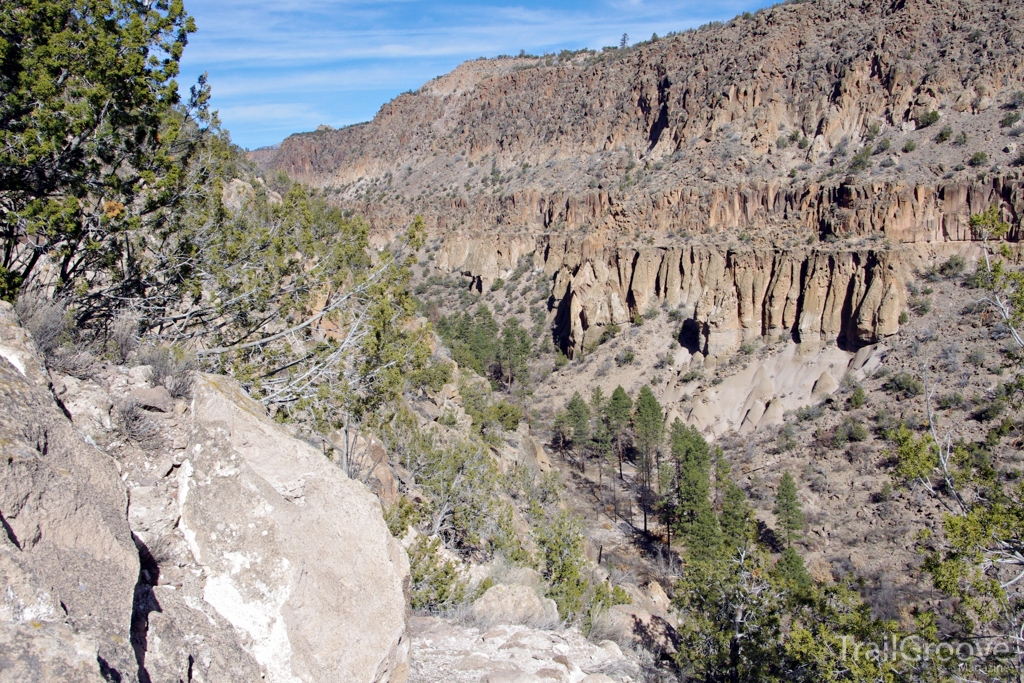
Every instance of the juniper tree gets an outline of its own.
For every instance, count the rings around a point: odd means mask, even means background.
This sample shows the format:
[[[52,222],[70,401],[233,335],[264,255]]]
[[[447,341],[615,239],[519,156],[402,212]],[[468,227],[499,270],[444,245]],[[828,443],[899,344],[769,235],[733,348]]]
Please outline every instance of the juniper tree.
[[[11,300],[28,284],[56,287],[60,294],[96,285],[116,286],[116,296],[125,296],[159,264],[150,257],[151,249],[176,229],[175,208],[189,179],[184,169],[202,141],[203,131],[210,122],[206,106],[210,95],[202,79],[193,90],[191,99],[183,105],[178,94],[179,61],[195,24],[179,2],[145,2],[141,0],[35,0],[3,4],[0,16],[0,298]]]

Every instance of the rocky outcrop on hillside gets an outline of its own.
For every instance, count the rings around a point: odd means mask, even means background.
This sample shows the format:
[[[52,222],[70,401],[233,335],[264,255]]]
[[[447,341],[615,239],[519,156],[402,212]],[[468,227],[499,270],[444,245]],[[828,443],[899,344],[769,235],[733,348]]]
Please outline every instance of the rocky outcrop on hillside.
[[[1019,155],[1020,126],[1012,121],[1016,93],[1024,90],[1024,8],[996,0],[821,0],[775,6],[732,20],[620,50],[472,61],[385,105],[370,123],[297,135],[258,155],[259,162],[330,190],[342,204],[365,215],[379,231],[404,226],[419,212],[439,232],[459,229],[563,233],[581,227],[628,236],[751,231],[755,237],[783,241],[793,237],[880,234],[896,242],[969,240],[965,217],[998,201],[1017,236],[1024,211],[1021,173],[1012,167]]]
[[[46,390],[46,373],[25,332],[11,324],[11,307],[0,302],[0,439],[4,455],[0,469],[0,587],[0,681],[103,681],[137,669],[129,638],[135,584],[139,575],[139,558],[127,520],[128,495],[115,461],[83,440]]]
[[[521,257],[532,255],[534,265],[551,281],[551,325],[567,347],[578,350],[597,343],[607,326],[625,324],[654,307],[676,308],[685,320],[682,343],[692,352],[715,355],[734,350],[742,343],[755,338],[839,341],[854,348],[896,333],[906,301],[904,278],[906,269],[897,252],[882,250],[845,251],[818,249],[780,250],[749,248],[735,250],[691,245],[672,247],[621,247],[592,236],[577,242],[560,236],[480,238],[456,234],[449,235],[435,254],[434,265],[439,271],[461,273],[482,290],[512,273]]]
[[[0,507],[5,534],[0,541],[0,577],[4,592],[0,608],[0,680],[83,681],[353,681],[401,683],[407,679],[409,651],[406,614],[409,567],[403,548],[389,535],[376,498],[311,446],[270,421],[233,379],[210,375],[196,376],[190,402],[173,398],[147,365],[130,368],[96,363],[80,378],[54,374],[51,381],[28,337],[14,322],[10,306],[0,306],[0,381],[5,386],[0,436],[6,446]]]

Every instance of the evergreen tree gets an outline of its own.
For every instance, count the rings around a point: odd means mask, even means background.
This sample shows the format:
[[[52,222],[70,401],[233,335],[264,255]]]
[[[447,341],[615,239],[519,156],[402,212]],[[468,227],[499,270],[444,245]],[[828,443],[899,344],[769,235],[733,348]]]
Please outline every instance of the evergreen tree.
[[[577,390],[566,406],[566,411],[572,433],[572,440],[577,447],[582,447],[585,441],[590,438],[590,409]]]
[[[756,540],[756,524],[752,510],[742,489],[732,480],[730,469],[721,449],[715,448],[715,483],[717,504],[720,510],[719,517],[719,525],[722,532],[723,549],[732,554],[752,541]]]
[[[639,393],[633,418],[633,427],[639,454],[638,465],[641,487],[641,506],[643,510],[644,523],[643,530],[647,533],[647,508],[649,504],[651,483],[656,453],[662,440],[664,431],[664,415],[661,406],[649,386],[645,385]]]
[[[777,491],[775,506],[773,510],[780,527],[784,530],[787,544],[791,544],[794,535],[803,529],[804,523],[804,517],[800,503],[798,499],[795,482],[790,474],[786,471],[781,480]]]
[[[200,148],[210,120],[207,109],[209,93],[204,76],[194,88],[188,106],[181,104],[177,80],[182,53],[196,25],[179,2],[37,0],[0,4],[0,250],[0,298],[10,301],[28,284],[53,285],[61,293],[99,283],[113,299],[137,294],[168,263],[148,261],[148,239],[167,243],[180,228],[179,215],[188,180],[185,168]]]
[[[677,472],[677,526],[690,554],[705,559],[710,559],[717,555],[720,544],[720,535],[718,521],[714,514],[710,498],[710,447],[694,426],[687,427],[677,418],[671,426],[670,437],[672,458]]]
[[[617,386],[605,407],[604,415],[616,449],[618,458],[620,480],[622,476],[623,445],[627,436],[626,432],[629,422],[633,404],[631,399],[622,386]]]
[[[606,460],[610,461],[614,456],[614,450],[612,442],[612,435],[605,420],[598,417],[595,425],[591,442],[591,447],[598,460],[599,474],[599,491],[603,486],[603,475],[604,463]]]
[[[500,374],[507,388],[511,389],[513,382],[525,383],[529,378],[529,372],[528,361],[531,348],[531,342],[528,331],[520,326],[519,320],[513,317],[508,320],[503,327],[501,340],[498,350],[498,359],[500,370]]]
[[[491,367],[496,363],[498,352],[498,337],[499,329],[489,307],[482,303],[477,309],[471,321],[468,315],[464,316],[467,329],[460,329],[460,339],[466,340],[470,351],[475,358],[480,369],[478,374],[485,377],[489,375]]]
[[[572,444],[580,463],[581,472],[585,470],[585,453],[590,437],[590,408],[578,392],[576,391],[566,406],[566,422],[571,435]]]
[[[793,547],[789,546],[784,551],[773,569],[773,575],[782,585],[795,593],[797,597],[804,597],[813,585],[813,581],[806,569],[803,559]]]

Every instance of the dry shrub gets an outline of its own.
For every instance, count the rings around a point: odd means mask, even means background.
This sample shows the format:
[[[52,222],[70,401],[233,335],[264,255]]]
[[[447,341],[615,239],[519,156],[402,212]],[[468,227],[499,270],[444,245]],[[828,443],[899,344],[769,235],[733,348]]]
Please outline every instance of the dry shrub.
[[[66,305],[61,300],[53,300],[39,290],[33,290],[24,293],[15,303],[15,312],[21,325],[30,333],[40,351],[48,358],[56,352],[68,336],[70,329]]]
[[[194,375],[197,365],[195,357],[179,348],[170,348],[163,346],[145,346],[140,348],[137,356],[139,364],[151,366],[153,374],[152,382],[165,387],[173,398],[190,398],[193,386]]]
[[[159,432],[159,427],[146,415],[134,398],[130,397],[119,403],[116,409],[116,422],[118,430],[124,437],[141,445],[151,444],[156,438]]]
[[[139,345],[139,337],[138,333],[139,325],[138,317],[133,312],[122,312],[113,320],[109,332],[109,341],[112,345],[111,351],[114,358],[119,364],[124,364]]]

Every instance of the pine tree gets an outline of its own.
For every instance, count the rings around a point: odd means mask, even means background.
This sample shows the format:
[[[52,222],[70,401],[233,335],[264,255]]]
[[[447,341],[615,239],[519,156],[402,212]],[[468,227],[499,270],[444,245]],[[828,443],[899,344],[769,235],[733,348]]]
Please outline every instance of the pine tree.
[[[787,471],[782,477],[777,491],[774,512],[780,527],[784,530],[787,544],[791,544],[794,535],[803,529],[804,523],[804,517],[800,503],[797,497],[796,485],[791,475]]]
[[[617,386],[605,407],[605,417],[611,435],[616,447],[619,465],[619,476],[622,480],[623,445],[627,436],[626,431],[629,421],[633,405],[632,401],[621,385]]]
[[[732,480],[729,466],[720,448],[715,448],[715,480],[716,498],[719,509],[719,525],[721,529],[724,549],[731,554],[756,539],[756,523],[750,506],[742,489]]]
[[[647,533],[647,507],[649,503],[651,479],[653,472],[655,455],[663,438],[664,428],[664,415],[661,406],[649,386],[645,385],[639,393],[633,418],[633,428],[639,452],[639,471],[641,482],[641,505],[644,517],[644,532]]]
[[[785,586],[799,595],[804,593],[813,586],[813,581],[806,569],[803,559],[793,547],[789,546],[784,551],[773,569],[773,576]]]
[[[570,431],[572,444],[580,463],[580,469],[584,472],[584,456],[590,435],[590,409],[579,393],[576,391],[566,406],[567,423]]]
[[[687,546],[688,554],[699,559],[711,559],[717,554],[720,544],[720,534],[718,521],[714,514],[710,498],[710,447],[694,426],[687,427],[677,418],[672,424],[670,432],[671,452],[677,475],[677,502],[676,523],[680,534]]]
[[[519,320],[513,317],[506,322],[502,330],[502,335],[498,350],[498,360],[502,378],[507,388],[511,389],[513,382],[525,383],[529,378],[529,372],[528,361],[531,349],[531,343],[528,331],[520,326]]]

